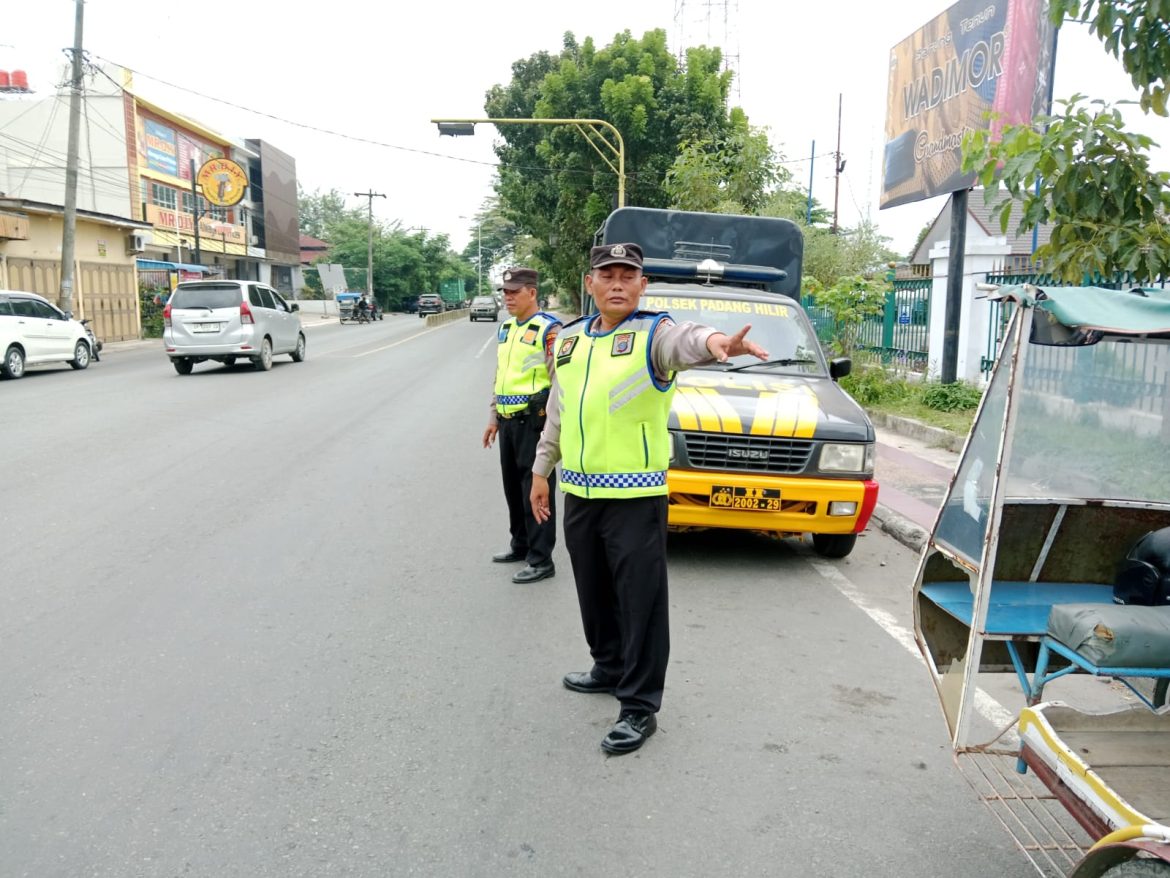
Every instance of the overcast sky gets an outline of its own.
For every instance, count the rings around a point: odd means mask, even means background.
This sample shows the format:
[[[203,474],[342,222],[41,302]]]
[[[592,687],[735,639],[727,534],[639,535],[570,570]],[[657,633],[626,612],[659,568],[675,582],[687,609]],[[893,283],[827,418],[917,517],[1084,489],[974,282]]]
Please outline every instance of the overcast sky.
[[[946,207],[944,198],[878,211],[889,49],[948,7],[946,0],[779,2],[775,0],[595,0],[591,3],[524,0],[471,4],[466,2],[372,3],[367,0],[330,0],[307,13],[289,14],[289,3],[267,0],[230,4],[144,3],[140,0],[88,0],[84,42],[88,53],[137,70],[136,87],[144,96],[231,136],[264,138],[294,156],[302,186],[350,193],[372,189],[389,196],[375,201],[376,216],[449,235],[457,250],[475,236],[474,226],[459,217],[471,215],[491,191],[494,128],[484,125],[474,138],[439,138],[430,118],[482,115],[485,90],[510,78],[512,62],[541,50],[558,51],[566,30],[603,46],[624,28],[639,36],[653,28],[666,29],[670,47],[716,42],[736,57],[739,76],[732,97],[756,125],[765,126],[802,187],[808,186],[811,142],[817,141],[812,193],[823,205],[833,206],[833,165],[824,154],[836,149],[838,93],[843,95],[841,222],[847,226],[870,214],[900,253],[908,250],[922,225]],[[73,0],[9,4],[0,36],[0,69],[26,68],[38,94],[52,93],[60,79],[61,48],[73,42]],[[1061,30],[1055,81],[1056,98],[1078,91],[1113,100],[1135,96],[1122,69],[1084,29],[1070,25]],[[1170,146],[1170,123],[1129,113],[1133,126]],[[402,148],[396,149],[313,132],[248,110]],[[241,110],[165,86],[159,79],[249,108]],[[1160,150],[1155,166],[1170,165]]]

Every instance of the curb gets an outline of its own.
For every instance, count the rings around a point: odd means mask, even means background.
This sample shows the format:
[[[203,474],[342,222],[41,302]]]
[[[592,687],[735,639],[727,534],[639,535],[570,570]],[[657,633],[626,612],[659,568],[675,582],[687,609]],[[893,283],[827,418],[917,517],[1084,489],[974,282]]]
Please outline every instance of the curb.
[[[934,427],[913,419],[867,410],[867,414],[873,423],[881,427],[934,446],[944,448],[955,453],[961,453],[965,437],[942,428]]]
[[[879,502],[875,507],[871,519],[871,526],[875,525],[882,531],[916,553],[920,553],[928,538],[928,532],[915,523]]]

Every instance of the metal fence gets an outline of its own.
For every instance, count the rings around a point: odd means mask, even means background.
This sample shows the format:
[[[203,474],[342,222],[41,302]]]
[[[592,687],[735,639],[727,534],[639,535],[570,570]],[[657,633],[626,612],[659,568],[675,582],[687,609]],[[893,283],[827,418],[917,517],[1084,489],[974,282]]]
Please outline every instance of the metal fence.
[[[929,357],[929,321],[932,280],[928,278],[908,278],[894,281],[893,290],[887,292],[882,313],[866,319],[862,324],[859,335],[859,348],[875,353],[883,363],[903,365],[916,371],[926,370]],[[834,341],[837,330],[831,314],[825,308],[817,306],[814,297],[803,296],[802,304],[816,330],[819,340],[826,346]]]
[[[981,360],[981,368],[984,378],[988,376],[1001,350],[1005,334],[1012,315],[1013,303],[992,300],[987,303],[991,310],[989,316],[985,353]],[[1025,273],[999,271],[987,273],[986,280],[987,284],[1002,285],[1032,284],[1039,286],[1068,286],[1073,285],[1043,273]],[[1111,289],[1129,289],[1139,285],[1132,274],[1120,273],[1108,279],[1098,275],[1086,275],[1078,285],[1093,286]],[[1165,289],[1170,279],[1163,278],[1153,284],[1139,284],[1145,287]],[[1133,363],[1122,365],[1123,369],[1141,369],[1144,375],[1146,366]]]

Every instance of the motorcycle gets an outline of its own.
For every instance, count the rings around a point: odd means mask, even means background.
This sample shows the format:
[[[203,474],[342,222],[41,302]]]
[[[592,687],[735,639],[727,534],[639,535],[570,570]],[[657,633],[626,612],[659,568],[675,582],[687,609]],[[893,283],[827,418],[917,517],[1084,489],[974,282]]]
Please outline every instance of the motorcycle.
[[[102,342],[98,340],[92,328],[91,328],[89,319],[84,319],[80,321],[84,328],[88,336],[91,353],[91,357],[93,361],[100,361],[100,352],[103,346]]]

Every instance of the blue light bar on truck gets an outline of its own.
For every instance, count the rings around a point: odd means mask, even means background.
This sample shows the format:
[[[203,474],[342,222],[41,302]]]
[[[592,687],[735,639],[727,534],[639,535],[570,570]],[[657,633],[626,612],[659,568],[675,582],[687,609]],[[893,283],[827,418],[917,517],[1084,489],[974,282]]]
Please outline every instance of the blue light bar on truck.
[[[718,263],[713,260],[705,260],[701,262],[674,259],[646,258],[643,265],[644,275],[685,280],[721,280],[725,282],[757,283],[766,284],[785,280],[789,276],[786,271],[768,266]]]

